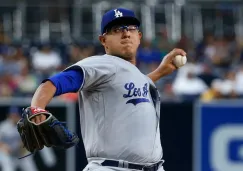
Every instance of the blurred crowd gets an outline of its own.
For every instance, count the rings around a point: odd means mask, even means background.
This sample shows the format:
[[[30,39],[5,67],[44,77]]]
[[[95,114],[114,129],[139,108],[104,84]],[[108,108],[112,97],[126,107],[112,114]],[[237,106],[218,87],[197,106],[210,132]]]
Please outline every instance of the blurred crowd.
[[[17,129],[17,124],[20,119],[21,119],[21,115],[22,111],[20,107],[14,106],[10,106],[6,112],[6,117],[5,119],[0,121],[0,170],[3,171],[14,171],[18,170],[25,171],[38,171],[41,169],[38,169],[38,165],[35,161],[33,155],[27,156],[31,153],[28,152],[26,148],[23,148],[24,144],[22,143],[21,138]],[[44,147],[41,151],[37,152],[40,154],[41,159],[46,167],[51,168],[55,166],[57,161],[54,151],[52,148],[48,148]],[[3,116],[5,113],[2,112]],[[18,158],[22,158],[21,160]]]
[[[199,98],[205,101],[209,101],[214,99],[227,98],[239,98],[243,96],[243,46],[237,41],[233,35],[221,36],[216,36],[210,32],[204,33],[204,40],[198,43],[193,42],[183,35],[178,42],[170,42],[167,38],[166,31],[162,31],[156,35],[156,40],[143,40],[137,54],[137,67],[145,74],[149,73],[157,67],[165,55],[174,48],[183,48],[187,53],[187,64],[172,74],[161,79],[157,84],[163,101],[191,101]],[[16,96],[20,97],[27,96],[32,96],[35,90],[42,80],[56,73],[61,71],[68,66],[80,60],[93,55],[104,54],[104,50],[99,43],[96,44],[88,42],[75,41],[71,44],[67,44],[56,42],[34,42],[28,41],[22,42],[8,41],[0,39],[0,97],[9,97]],[[77,93],[70,93],[59,97],[68,100],[77,100]]]

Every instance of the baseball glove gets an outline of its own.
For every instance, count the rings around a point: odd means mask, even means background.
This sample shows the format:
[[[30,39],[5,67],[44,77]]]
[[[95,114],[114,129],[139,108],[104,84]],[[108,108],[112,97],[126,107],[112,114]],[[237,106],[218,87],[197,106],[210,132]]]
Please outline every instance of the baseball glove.
[[[18,121],[17,126],[17,128],[25,148],[31,153],[35,152],[44,148],[44,146],[49,147],[55,147],[63,149],[65,149],[69,148],[78,144],[79,140],[78,136],[75,134],[70,132],[64,125],[64,123],[59,121],[49,112],[39,108],[29,107],[25,109],[24,109],[22,114],[22,118]],[[44,115],[46,116],[46,120],[38,124],[35,123],[30,120],[37,115]]]

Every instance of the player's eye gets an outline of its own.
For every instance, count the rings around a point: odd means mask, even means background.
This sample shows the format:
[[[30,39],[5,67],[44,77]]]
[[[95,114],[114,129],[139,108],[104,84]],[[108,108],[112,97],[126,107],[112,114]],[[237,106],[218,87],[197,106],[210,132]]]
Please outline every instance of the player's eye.
[[[134,31],[138,30],[138,27],[134,25],[130,25],[129,27],[128,25],[128,30],[130,31]]]
[[[121,33],[125,30],[132,32],[136,31],[137,29],[138,31],[138,27],[134,25],[130,25],[128,26],[120,26],[114,27],[110,30],[114,33]]]
[[[113,28],[112,31],[113,33],[117,33],[122,32],[122,28],[120,27],[115,27],[117,28]]]

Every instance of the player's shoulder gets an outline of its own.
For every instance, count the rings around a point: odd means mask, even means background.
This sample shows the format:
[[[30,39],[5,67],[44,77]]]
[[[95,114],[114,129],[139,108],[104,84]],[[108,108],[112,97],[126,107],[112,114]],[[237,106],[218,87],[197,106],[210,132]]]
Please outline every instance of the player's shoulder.
[[[111,58],[110,58],[106,55],[94,55],[96,56],[91,56],[81,60],[69,67],[69,68],[79,66],[77,67],[81,67],[84,70],[88,69],[88,70],[92,69],[99,70],[108,70],[112,73],[117,71],[117,66]]]
[[[77,62],[75,65],[110,65],[108,64],[113,65],[114,63],[114,61],[110,58],[106,56],[108,55],[93,55],[95,56],[90,56],[83,59]]]
[[[112,61],[112,59],[107,57],[107,55],[93,55],[95,56],[90,56],[83,59],[77,62],[82,62],[97,61]]]

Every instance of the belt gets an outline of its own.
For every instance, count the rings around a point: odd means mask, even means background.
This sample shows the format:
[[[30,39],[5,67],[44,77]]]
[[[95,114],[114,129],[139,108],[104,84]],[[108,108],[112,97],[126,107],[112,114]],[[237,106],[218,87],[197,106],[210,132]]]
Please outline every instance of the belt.
[[[157,163],[149,165],[143,165],[131,163],[127,163],[126,161],[126,163],[122,161],[110,160],[106,160],[100,164],[103,166],[118,167],[120,167],[125,168],[138,170],[149,171],[157,171],[160,166],[164,162],[160,161]]]

